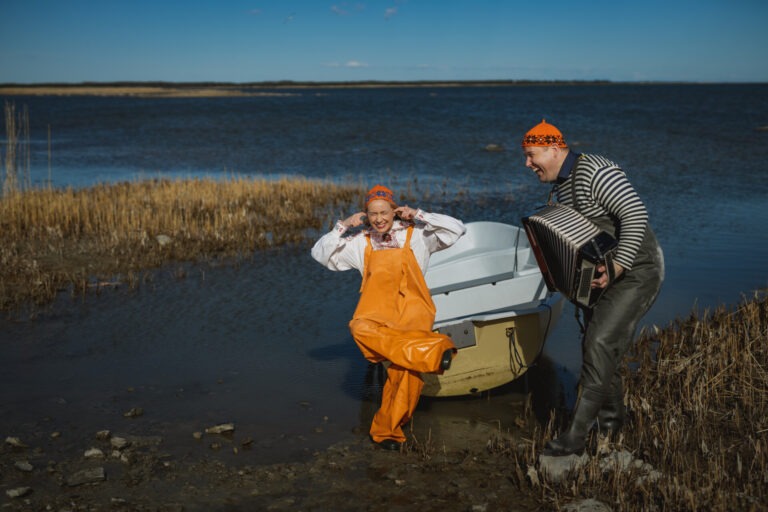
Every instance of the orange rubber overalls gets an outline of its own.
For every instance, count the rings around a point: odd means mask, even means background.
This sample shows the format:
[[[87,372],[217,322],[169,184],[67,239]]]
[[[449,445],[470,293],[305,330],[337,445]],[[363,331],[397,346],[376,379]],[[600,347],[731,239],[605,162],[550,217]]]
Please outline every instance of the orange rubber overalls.
[[[455,347],[449,336],[432,332],[436,310],[422,272],[410,246],[413,227],[409,227],[405,247],[374,251],[368,236],[360,299],[349,326],[354,339],[366,359],[375,363],[387,360],[391,363],[387,370],[387,378],[383,390],[381,407],[374,416],[370,432],[372,440],[377,443],[387,439],[404,442],[406,438],[401,427],[411,419],[424,384],[420,374],[439,372],[442,353]]]

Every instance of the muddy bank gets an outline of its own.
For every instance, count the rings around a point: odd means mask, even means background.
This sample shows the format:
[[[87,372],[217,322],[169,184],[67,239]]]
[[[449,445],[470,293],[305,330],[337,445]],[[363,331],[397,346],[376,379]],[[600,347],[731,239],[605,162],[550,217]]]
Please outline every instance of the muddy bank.
[[[189,442],[198,444],[202,455],[181,458],[171,455],[165,448],[166,440],[158,436],[138,436],[107,432],[94,433],[93,438],[76,440],[83,452],[66,456],[60,451],[66,434],[57,433],[31,441],[7,438],[0,452],[0,472],[3,482],[4,510],[157,510],[180,511],[251,510],[533,510],[538,508],[534,499],[525,495],[511,479],[513,460],[505,453],[494,453],[493,447],[516,442],[510,434],[501,435],[491,425],[456,424],[448,436],[412,439],[400,453],[384,451],[374,446],[363,432],[354,433],[349,440],[310,454],[307,461],[266,465],[249,465],[252,441],[238,439],[234,432],[190,436]]]
[[[510,421],[479,421],[470,413],[472,402],[461,402],[464,416],[429,415],[437,403],[424,398],[406,432],[409,439],[401,452],[383,451],[369,442],[366,431],[377,402],[370,399],[360,413],[360,423],[343,440],[283,462],[255,463],[264,440],[230,423],[211,425],[177,438],[152,430],[141,408],[131,408],[122,415],[134,427],[129,431],[85,431],[50,418],[31,426],[19,425],[0,446],[0,472],[5,510],[237,511],[242,510],[457,510],[462,511],[517,510],[766,510],[766,411],[768,407],[765,372],[768,362],[768,299],[763,292],[732,309],[722,308],[675,321],[666,328],[643,332],[629,360],[635,370],[625,373],[628,419],[621,436],[610,439],[594,434],[583,457],[539,457],[542,444],[555,435],[567,416],[557,405],[537,402],[536,393],[522,389],[518,401],[494,406],[517,415]],[[286,449],[303,440],[299,435],[273,440]]]

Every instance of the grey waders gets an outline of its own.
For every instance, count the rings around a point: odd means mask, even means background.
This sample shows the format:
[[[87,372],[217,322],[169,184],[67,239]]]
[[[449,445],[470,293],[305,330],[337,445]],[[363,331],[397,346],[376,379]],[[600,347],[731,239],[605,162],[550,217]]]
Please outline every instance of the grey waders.
[[[574,409],[573,417],[568,429],[557,438],[546,443],[542,455],[561,456],[573,454],[581,455],[584,451],[587,436],[604,401],[605,397],[595,389],[583,388]]]

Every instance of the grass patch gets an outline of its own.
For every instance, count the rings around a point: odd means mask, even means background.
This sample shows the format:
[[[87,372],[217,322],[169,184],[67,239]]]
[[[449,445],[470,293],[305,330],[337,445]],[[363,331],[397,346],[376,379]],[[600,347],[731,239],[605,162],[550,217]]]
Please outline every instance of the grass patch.
[[[731,310],[724,307],[675,321],[665,329],[642,333],[628,362],[637,369],[624,373],[628,388],[624,395],[630,417],[621,437],[613,442],[601,437],[592,439],[592,456],[586,465],[575,471],[565,481],[555,482],[539,471],[538,450],[553,435],[552,422],[544,429],[533,426],[534,436],[524,447],[496,446],[494,451],[509,453],[518,468],[512,479],[524,492],[534,494],[543,505],[556,508],[577,498],[596,498],[619,510],[766,510],[768,501],[768,297],[757,294]],[[618,450],[629,452],[636,462],[622,471],[606,471],[604,454]],[[646,478],[649,466],[656,471],[656,478]],[[536,421],[529,416],[530,425]]]
[[[155,180],[98,185],[83,189],[54,189],[50,188],[19,190],[0,198],[0,310],[9,311],[28,303],[49,304],[60,290],[69,287],[78,294],[105,280],[136,284],[139,271],[175,261],[194,261],[202,259],[246,256],[256,249],[304,242],[318,230],[327,228],[339,209],[361,197],[363,188],[297,178],[274,180],[234,178],[223,181],[208,179],[180,180]]]

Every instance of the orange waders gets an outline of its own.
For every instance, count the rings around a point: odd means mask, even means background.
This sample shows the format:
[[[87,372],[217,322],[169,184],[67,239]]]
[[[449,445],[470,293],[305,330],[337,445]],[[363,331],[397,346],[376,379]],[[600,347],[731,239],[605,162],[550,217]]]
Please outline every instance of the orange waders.
[[[416,407],[423,385],[420,373],[439,372],[442,353],[456,347],[448,336],[431,332],[436,310],[421,270],[409,244],[414,227],[409,227],[405,248],[373,250],[369,237],[365,255],[365,265],[361,287],[361,296],[350,325],[352,336],[366,359],[376,363],[386,360],[390,361],[383,391],[381,407],[374,416],[370,432],[372,440],[377,443],[387,439],[404,442],[406,438],[401,427],[409,421]]]

